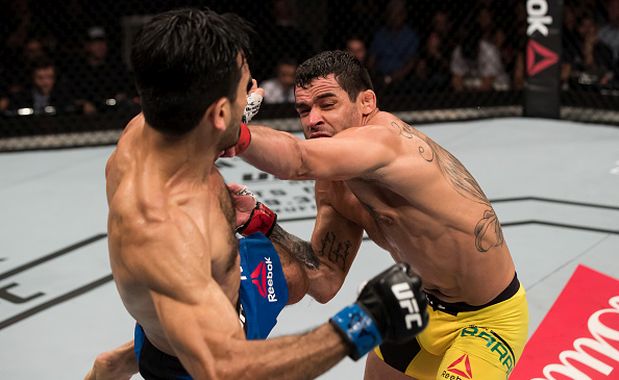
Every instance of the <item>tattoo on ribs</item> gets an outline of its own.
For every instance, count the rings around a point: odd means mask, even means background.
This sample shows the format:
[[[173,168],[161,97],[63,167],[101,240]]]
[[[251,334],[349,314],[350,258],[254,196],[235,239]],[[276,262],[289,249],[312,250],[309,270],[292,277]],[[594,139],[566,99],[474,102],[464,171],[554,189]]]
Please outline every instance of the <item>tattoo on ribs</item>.
[[[287,250],[292,256],[292,258],[300,262],[310,269],[318,269],[320,264],[312,249],[311,244],[289,233],[279,226],[279,224],[276,224],[270,236],[271,241],[278,244]],[[285,258],[280,256],[281,262],[285,261]]]
[[[351,241],[347,240],[342,242],[337,241],[336,236],[333,232],[327,232],[321,242],[321,246],[318,255],[327,259],[339,267],[343,272],[346,268],[346,261],[350,253],[350,249],[352,245]]]
[[[404,123],[401,125],[392,121],[391,125],[399,129],[402,136],[408,139],[418,138],[424,142],[429,148],[430,152],[426,152],[420,144],[419,151],[422,158],[428,162],[432,162],[436,156],[438,165],[443,175],[456,190],[460,194],[466,198],[481,204],[487,207],[483,214],[482,218],[478,221],[474,229],[475,240],[475,244],[478,251],[483,253],[494,247],[502,245],[504,241],[500,224],[496,215],[489,201],[479,185],[473,177],[457,158],[430,139],[426,137],[410,126]]]

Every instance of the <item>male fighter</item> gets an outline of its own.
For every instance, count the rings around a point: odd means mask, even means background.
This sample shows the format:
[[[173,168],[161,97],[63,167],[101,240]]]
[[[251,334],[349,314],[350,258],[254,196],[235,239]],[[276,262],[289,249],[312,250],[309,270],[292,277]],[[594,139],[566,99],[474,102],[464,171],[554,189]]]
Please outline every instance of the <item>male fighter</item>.
[[[405,265],[395,265],[368,282],[355,303],[339,312],[327,323],[306,334],[261,341],[247,341],[235,308],[242,307],[239,292],[242,260],[234,233],[235,217],[228,191],[214,163],[221,151],[236,144],[239,140],[240,124],[248,88],[251,81],[247,63],[248,39],[244,22],[234,15],[219,15],[208,10],[184,9],[163,13],[145,25],[136,38],[130,53],[143,112],[128,124],[106,167],[107,191],[109,210],[108,226],[110,261],[117,288],[127,310],[138,322],[135,339],[140,371],[146,379],[166,379],[313,378],[324,372],[348,354],[356,360],[382,341],[403,342],[412,339],[425,325],[424,311],[412,306],[425,307],[419,278],[409,274]],[[267,292],[273,294],[269,282]]]
[[[528,312],[525,293],[516,276],[515,267],[494,210],[477,182],[457,159],[427,136],[391,114],[379,110],[368,74],[358,61],[348,53],[338,51],[322,52],[303,63],[296,72],[296,106],[306,139],[301,140],[288,133],[258,126],[242,126],[240,143],[226,151],[227,155],[238,154],[253,165],[282,179],[316,179],[317,218],[311,241],[302,247],[320,260],[319,270],[307,272],[310,280],[309,294],[323,303],[332,298],[341,286],[361,243],[364,230],[374,242],[390,253],[395,261],[408,263],[422,278],[429,303],[430,326],[414,340],[403,344],[384,343],[367,358],[366,379],[390,379],[414,377],[420,379],[470,378],[505,379],[519,358],[527,338]]]

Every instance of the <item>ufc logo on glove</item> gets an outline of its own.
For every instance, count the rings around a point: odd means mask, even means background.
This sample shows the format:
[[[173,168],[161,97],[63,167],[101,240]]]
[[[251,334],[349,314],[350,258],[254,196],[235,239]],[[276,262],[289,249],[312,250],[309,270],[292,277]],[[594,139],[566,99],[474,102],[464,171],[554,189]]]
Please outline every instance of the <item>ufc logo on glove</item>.
[[[399,301],[400,306],[402,309],[409,310],[405,318],[406,325],[408,329],[412,329],[412,323],[413,321],[417,323],[417,327],[423,326],[423,321],[421,316],[419,310],[418,304],[413,292],[410,287],[409,283],[399,283],[391,286],[391,290],[395,296]]]

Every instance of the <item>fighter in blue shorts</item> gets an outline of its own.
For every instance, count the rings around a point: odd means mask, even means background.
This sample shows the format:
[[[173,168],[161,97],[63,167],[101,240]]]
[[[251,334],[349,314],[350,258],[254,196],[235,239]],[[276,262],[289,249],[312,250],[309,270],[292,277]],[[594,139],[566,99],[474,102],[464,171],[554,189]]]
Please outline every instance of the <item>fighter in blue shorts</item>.
[[[277,317],[288,301],[288,288],[278,253],[274,250],[272,242],[259,231],[239,240],[239,252],[241,259],[241,280],[239,292],[239,303],[237,307],[240,322],[243,326],[247,339],[266,339],[277,322]],[[150,343],[140,325],[136,324],[134,337],[135,347],[135,356],[138,360],[139,371],[146,379],[166,379],[183,380],[191,378],[178,359],[159,350]]]
[[[239,248],[241,275],[237,309],[240,323],[243,327],[246,337],[251,340],[266,339],[277,322],[277,317],[286,304],[298,302],[305,294],[307,286],[295,270],[295,265],[286,265],[286,269],[295,280],[289,295],[288,280],[285,275],[281,259],[272,242],[266,237],[276,225],[276,215],[264,205],[256,202],[255,196],[244,187],[231,183],[228,187],[235,206],[237,230],[243,237],[238,240]],[[128,379],[138,371],[147,379],[166,379],[183,380],[191,378],[177,357],[169,355],[159,350],[149,341],[140,325],[136,323],[133,340],[111,351],[99,355],[93,367],[84,380]],[[292,258],[287,255],[281,254],[288,264]],[[312,267],[311,261],[305,264]]]

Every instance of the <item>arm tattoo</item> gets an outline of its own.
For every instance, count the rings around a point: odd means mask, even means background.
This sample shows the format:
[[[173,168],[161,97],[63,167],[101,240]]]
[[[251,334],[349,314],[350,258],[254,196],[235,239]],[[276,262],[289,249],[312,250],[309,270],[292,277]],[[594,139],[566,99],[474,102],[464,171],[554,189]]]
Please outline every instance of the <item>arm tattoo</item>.
[[[447,151],[430,139],[425,137],[413,128],[406,124],[400,125],[392,121],[391,125],[400,130],[400,135],[408,139],[415,137],[423,141],[429,148],[430,152],[426,153],[423,146],[419,146],[418,150],[423,159],[430,163],[436,156],[438,165],[444,176],[460,195],[475,202],[480,203],[487,207],[483,214],[482,218],[478,221],[474,229],[475,240],[475,244],[478,251],[483,253],[494,247],[502,245],[504,241],[500,224],[496,215],[489,201],[479,185],[473,177],[459,160]]]
[[[289,233],[279,226],[279,224],[276,224],[270,236],[271,241],[280,245],[293,255],[293,258],[302,263],[307,267],[311,269],[318,269],[320,264],[313,251],[310,243],[299,238]]]
[[[337,241],[336,236],[333,232],[327,232],[321,242],[321,246],[318,255],[327,259],[339,267],[342,271],[346,271],[346,262],[349,255],[352,244],[350,240],[342,242]]]

